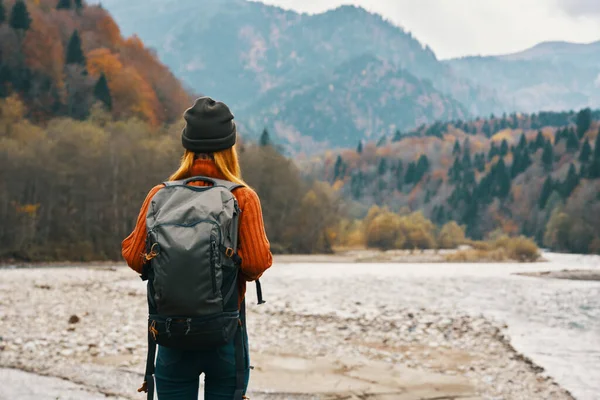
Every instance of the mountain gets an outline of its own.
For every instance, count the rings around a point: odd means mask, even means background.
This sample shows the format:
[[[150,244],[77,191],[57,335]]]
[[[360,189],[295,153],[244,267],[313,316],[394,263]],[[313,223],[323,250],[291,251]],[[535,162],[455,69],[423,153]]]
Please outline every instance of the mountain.
[[[585,107],[600,107],[600,41],[588,44],[580,44],[564,42],[544,42],[524,51],[507,55],[484,57],[468,57],[451,60],[444,62],[459,75],[495,90],[503,103],[507,105],[509,109],[527,112],[535,112],[541,110],[552,110],[577,109]]]
[[[406,70],[370,55],[364,55],[345,62],[325,77],[316,77],[288,87],[271,90],[257,101],[257,105],[246,110],[240,115],[243,120],[250,122],[250,128],[256,131],[267,125],[270,129],[278,131],[293,147],[310,151],[322,150],[324,137],[326,147],[345,146],[356,146],[358,137],[373,141],[406,126],[418,126],[432,120],[448,120],[465,118],[469,113],[460,103],[434,89],[429,81],[420,80]]]
[[[341,65],[352,65],[352,60],[368,55],[406,71],[422,82],[417,84],[425,90],[430,90],[429,97],[442,96],[463,103],[462,109],[474,115],[503,110],[492,91],[470,83],[468,79],[457,76],[448,66],[438,60],[432,50],[424,46],[409,33],[379,16],[358,7],[344,6],[316,15],[301,14],[256,2],[241,0],[143,0],[103,0],[102,4],[112,13],[126,34],[137,34],[149,46],[155,49],[160,58],[194,91],[216,97],[230,104],[237,116],[246,115],[251,111],[266,119],[265,124],[275,125],[271,111],[256,105],[259,98],[300,98],[294,93],[309,82],[316,87],[326,88],[338,78]],[[368,127],[381,125],[379,120],[386,121],[394,117],[380,114],[376,108],[362,128],[347,133],[354,143],[371,133]],[[403,129],[412,128],[417,121],[431,122],[438,117],[435,112],[420,112],[409,118],[398,119],[392,123]],[[376,83],[379,90],[394,86],[393,74],[386,74]],[[306,130],[307,124],[301,124],[293,128],[306,136],[322,136],[323,129],[318,133]],[[343,116],[347,111],[333,107],[331,112]],[[309,115],[290,116],[288,121],[312,117]],[[360,90],[373,91],[375,86],[364,86]],[[403,96],[403,101],[418,102],[409,96]],[[335,146],[335,137],[328,140]],[[423,110],[418,104],[414,109]],[[275,133],[286,136],[276,129]],[[397,108],[407,103],[398,103]]]
[[[190,104],[190,97],[178,80],[137,37],[124,38],[110,15],[100,7],[79,2],[48,0],[15,1],[9,0],[2,2],[7,15],[11,15],[10,21],[1,18],[0,27],[0,97],[17,96],[23,101],[27,109],[27,116],[34,121],[45,121],[54,117],[66,116],[82,120],[89,116],[95,104],[100,104],[116,118],[121,119],[134,116],[156,125],[180,119],[181,111]]]

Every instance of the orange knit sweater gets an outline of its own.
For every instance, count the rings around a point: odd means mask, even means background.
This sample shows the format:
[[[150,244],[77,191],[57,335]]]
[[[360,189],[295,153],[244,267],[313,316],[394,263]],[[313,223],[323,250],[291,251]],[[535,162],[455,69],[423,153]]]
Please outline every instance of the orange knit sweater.
[[[241,278],[238,283],[239,287],[239,304],[243,301],[246,289],[246,282],[258,279],[272,264],[272,256],[270,250],[270,245],[265,233],[261,207],[258,196],[252,189],[245,187],[234,189],[233,193],[237,200],[241,211],[239,223],[238,253],[242,259],[241,272]],[[140,274],[145,261],[142,255],[145,251],[146,229],[146,216],[151,199],[164,185],[160,184],[150,190],[141,208],[134,231],[122,242],[122,255],[130,267]],[[194,161],[191,172],[192,176],[206,176],[221,179],[225,179],[212,160],[199,159]],[[205,182],[193,182],[192,185],[207,186]]]

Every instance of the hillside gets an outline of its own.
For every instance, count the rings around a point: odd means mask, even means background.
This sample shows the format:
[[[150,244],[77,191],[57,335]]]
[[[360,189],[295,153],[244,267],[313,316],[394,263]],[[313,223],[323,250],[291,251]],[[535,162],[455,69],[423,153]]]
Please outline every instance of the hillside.
[[[400,128],[424,124],[432,120],[447,120],[464,118],[469,114],[461,104],[435,90],[429,82],[420,80],[405,70],[369,55],[365,55],[351,60],[341,65],[331,74],[324,78],[318,77],[284,89],[274,89],[258,100],[257,106],[250,108],[240,115],[243,120],[250,121],[252,130],[257,131],[267,124],[269,130],[277,131],[290,145],[290,152],[303,150],[313,152],[325,147],[353,146],[362,138],[376,140]]]
[[[302,168],[308,176],[328,179],[341,193],[341,197],[353,199],[350,208],[356,217],[362,218],[371,206],[386,206],[397,212],[421,211],[435,223],[440,225],[452,220],[466,226],[467,234],[475,238],[505,234],[522,234],[534,237],[541,243],[556,250],[580,252],[600,252],[600,111],[592,112],[588,109],[577,113],[544,113],[529,115],[513,115],[490,119],[436,124],[394,137],[392,142],[369,143],[358,148],[326,153],[324,157],[303,162]]]
[[[137,37],[124,38],[110,15],[103,8],[77,0],[2,0],[3,14],[0,18],[0,98],[16,94],[22,99],[27,110],[26,116],[35,121],[43,121],[53,117],[62,116],[84,119],[89,116],[94,104],[98,104],[110,111],[115,118],[126,118],[136,116],[155,125],[176,120],[190,103],[190,98],[177,79]]]
[[[418,86],[428,87],[427,79],[431,82],[431,97],[438,92],[461,103],[464,109],[473,115],[484,114],[503,109],[491,91],[471,84],[468,80],[457,76],[445,65],[438,61],[432,50],[423,45],[408,32],[376,15],[354,6],[345,6],[317,15],[300,14],[260,3],[241,0],[210,1],[202,0],[128,1],[106,0],[101,3],[111,12],[127,34],[137,33],[185,83],[198,93],[205,93],[223,100],[232,105],[237,115],[257,113],[266,118],[265,125],[275,125],[270,111],[257,106],[257,97],[294,97],[296,89],[311,81],[317,86],[328,87],[331,81],[336,81],[339,68],[364,55],[372,56],[406,71],[423,82]],[[434,122],[437,114],[424,112],[393,123],[403,129],[414,128],[414,121]],[[364,127],[374,126],[391,117],[375,111]],[[324,134],[305,130],[306,125],[301,124],[291,127],[302,135],[312,137]],[[348,132],[354,142],[370,134],[369,129]],[[365,86],[356,89],[367,97],[376,86]],[[378,87],[393,86],[393,82],[379,76]],[[311,115],[291,116],[291,120],[313,117]],[[287,132],[275,129],[274,134],[288,137]],[[336,145],[336,137],[325,137],[331,145]],[[333,107],[332,112],[344,115],[346,111]],[[320,119],[321,115],[315,114],[313,119]],[[262,131],[260,126],[254,133]]]
[[[536,112],[540,110],[554,110],[577,109],[585,107],[600,107],[600,42],[581,44],[562,42],[549,42],[539,44],[522,52],[500,56],[488,57],[468,57],[451,60],[446,62],[456,73],[477,83],[494,89],[502,101],[509,109],[527,112]]]

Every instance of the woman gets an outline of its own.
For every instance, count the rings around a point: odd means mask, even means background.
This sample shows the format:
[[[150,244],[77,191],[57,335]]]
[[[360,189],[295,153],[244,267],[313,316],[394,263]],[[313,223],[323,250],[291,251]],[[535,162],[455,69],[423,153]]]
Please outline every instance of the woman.
[[[242,181],[235,144],[236,140],[236,126],[233,120],[233,115],[225,104],[206,97],[196,99],[195,104],[184,113],[186,125],[182,132],[182,143],[185,150],[180,167],[168,180],[174,181],[194,176],[203,176],[231,181],[243,185],[233,191],[240,209],[239,226],[238,253],[242,260],[238,291],[238,305],[242,304],[246,289],[246,282],[256,280],[271,266],[272,260],[269,243],[265,233],[260,202],[256,193]],[[159,346],[156,367],[156,389],[160,400],[176,400],[198,399],[199,374],[205,373],[205,400],[231,400],[236,388],[235,348],[233,341],[219,348],[200,351],[186,351]],[[134,231],[122,243],[122,254],[129,266],[140,274],[145,263],[146,217],[149,205],[153,196],[165,186],[161,184],[156,186],[150,191],[141,208]],[[249,380],[249,370],[246,370],[246,388]],[[208,185],[204,182],[193,182],[192,185]]]

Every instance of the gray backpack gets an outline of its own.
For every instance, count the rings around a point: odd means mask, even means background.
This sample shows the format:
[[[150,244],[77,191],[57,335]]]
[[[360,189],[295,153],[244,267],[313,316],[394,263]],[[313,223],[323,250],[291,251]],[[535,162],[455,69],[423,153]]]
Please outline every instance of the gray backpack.
[[[147,216],[146,262],[142,276],[142,280],[148,280],[148,303],[149,309],[148,332],[148,354],[144,385],[141,390],[147,390],[148,399],[153,399],[154,379],[154,361],[157,344],[167,347],[194,350],[212,348],[224,345],[236,338],[236,368],[238,372],[238,387],[235,398],[241,400],[243,393],[246,353],[243,337],[245,326],[245,304],[238,310],[238,276],[241,260],[237,253],[238,225],[240,210],[232,191],[241,185],[226,181],[198,176],[179,181],[164,182],[165,187],[157,192],[151,201]],[[192,181],[205,181],[213,186],[189,186]],[[257,280],[257,291],[259,304],[263,303],[260,284]]]

